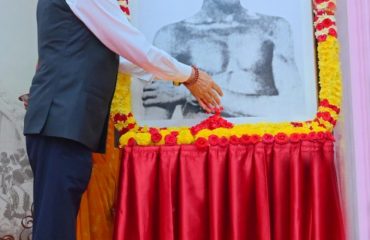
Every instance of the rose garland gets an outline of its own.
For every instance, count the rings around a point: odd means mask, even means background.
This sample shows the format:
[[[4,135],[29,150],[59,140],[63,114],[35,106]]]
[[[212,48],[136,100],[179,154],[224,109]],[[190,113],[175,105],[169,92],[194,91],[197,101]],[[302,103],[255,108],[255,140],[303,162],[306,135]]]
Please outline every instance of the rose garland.
[[[127,17],[131,16],[130,15],[130,11],[128,5],[129,4],[128,0],[118,0],[118,2],[122,11],[126,14]]]
[[[336,123],[340,111],[342,87],[339,53],[339,43],[337,37],[337,31],[335,17],[336,4],[335,0],[314,0],[313,4],[315,17],[314,20],[315,34],[318,44],[317,53],[318,51],[319,84],[320,86],[318,111],[316,116],[312,121],[298,122],[244,124],[234,125],[221,118],[219,112],[199,124],[190,128],[186,127],[174,128],[157,128],[139,127],[132,113],[131,102],[131,79],[129,75],[119,75],[111,110],[111,116],[114,120],[116,129],[120,132],[120,147],[137,144],[142,146],[155,145],[162,145],[195,144],[201,148],[211,145],[227,146],[227,144],[253,144],[262,141],[268,143],[274,142],[280,144],[288,142],[296,142],[307,139],[313,141],[329,140],[334,141],[333,137],[331,133]],[[128,6],[122,4],[124,13],[129,14]]]

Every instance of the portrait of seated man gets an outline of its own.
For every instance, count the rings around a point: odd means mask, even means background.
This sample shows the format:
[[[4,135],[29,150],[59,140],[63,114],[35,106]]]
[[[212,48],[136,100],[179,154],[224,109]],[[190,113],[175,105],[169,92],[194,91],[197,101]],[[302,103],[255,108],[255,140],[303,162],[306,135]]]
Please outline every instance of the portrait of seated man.
[[[183,63],[197,66],[210,74],[221,87],[224,93],[222,104],[224,108],[223,117],[262,117],[277,114],[299,113],[304,107],[304,99],[303,82],[299,75],[294,56],[293,38],[289,23],[284,18],[256,13],[251,13],[241,5],[240,0],[204,0],[201,10],[191,17],[175,23],[164,26],[156,34],[154,38],[154,44],[168,52]],[[162,81],[156,81],[144,87],[142,98],[145,111],[145,119],[169,119],[194,118],[201,117],[205,114],[194,99],[190,96],[183,86],[177,87],[168,82]]]

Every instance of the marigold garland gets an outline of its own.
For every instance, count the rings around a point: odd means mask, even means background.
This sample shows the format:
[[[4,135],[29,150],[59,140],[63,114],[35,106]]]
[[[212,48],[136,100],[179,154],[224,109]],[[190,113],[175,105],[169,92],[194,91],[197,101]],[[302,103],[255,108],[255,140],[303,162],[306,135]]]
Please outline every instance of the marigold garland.
[[[330,141],[335,141],[331,133],[337,121],[340,110],[342,90],[342,84],[339,55],[339,43],[337,37],[337,31],[335,18],[336,2],[333,0],[314,0],[314,17],[315,34],[318,44],[317,53],[318,51],[319,83],[320,87],[318,112],[314,120],[302,122],[264,123],[250,124],[242,124],[234,125],[223,119],[217,114],[197,125],[192,127],[168,128],[160,128],[139,127],[132,113],[131,104],[131,79],[129,75],[119,74],[117,85],[111,109],[111,116],[114,120],[115,126],[120,133],[120,148],[129,145],[139,145],[143,146],[156,145],[195,144],[200,148],[204,148],[212,145],[227,146],[227,144],[254,144],[260,142],[282,144],[288,142],[295,143],[302,140],[319,141],[329,140]],[[124,5],[124,10],[127,15],[129,13],[127,5]]]

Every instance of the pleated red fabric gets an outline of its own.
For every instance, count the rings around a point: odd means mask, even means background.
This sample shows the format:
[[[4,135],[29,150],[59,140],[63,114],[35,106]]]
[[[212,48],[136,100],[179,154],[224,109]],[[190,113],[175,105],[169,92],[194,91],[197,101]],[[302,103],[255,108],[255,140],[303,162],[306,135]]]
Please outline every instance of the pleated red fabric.
[[[345,231],[339,197],[334,161],[333,143],[329,141],[325,142],[302,141],[297,143],[273,144],[261,143],[246,145],[212,146],[206,149],[200,149],[193,145],[179,146],[143,147],[127,147],[124,154],[120,180],[120,193],[117,202],[115,229],[115,240],[260,240],[345,240]]]

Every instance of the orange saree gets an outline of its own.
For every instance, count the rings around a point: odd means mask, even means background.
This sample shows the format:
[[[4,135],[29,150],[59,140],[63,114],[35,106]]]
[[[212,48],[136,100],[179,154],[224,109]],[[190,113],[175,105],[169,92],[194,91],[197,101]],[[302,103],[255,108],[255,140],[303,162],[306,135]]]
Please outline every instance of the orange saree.
[[[93,240],[112,239],[114,223],[113,208],[116,195],[120,164],[120,151],[114,147],[114,129],[113,122],[109,123],[107,142],[107,150],[105,154],[93,154],[93,169],[89,185],[82,198],[79,215],[77,221],[77,240]]]

